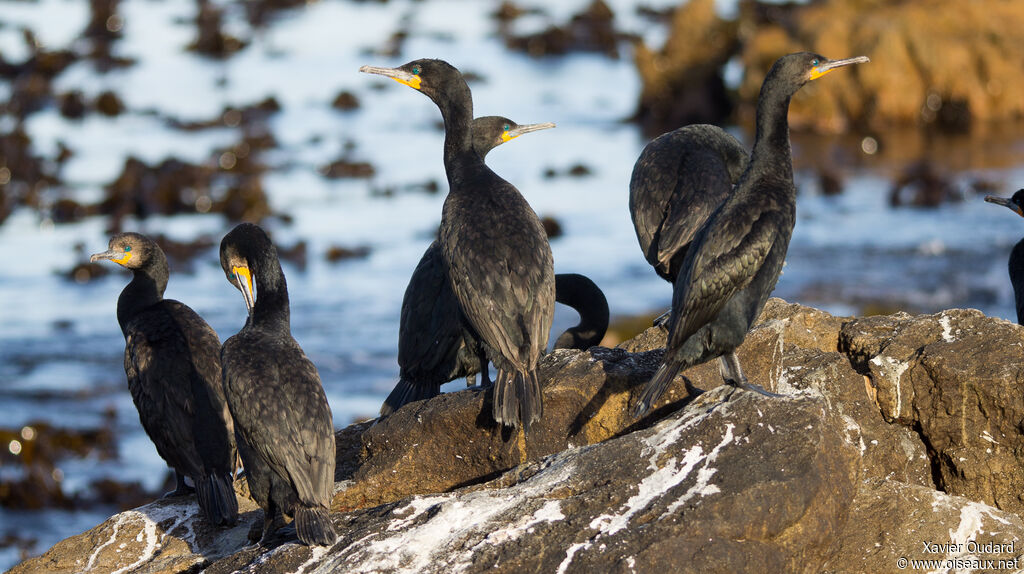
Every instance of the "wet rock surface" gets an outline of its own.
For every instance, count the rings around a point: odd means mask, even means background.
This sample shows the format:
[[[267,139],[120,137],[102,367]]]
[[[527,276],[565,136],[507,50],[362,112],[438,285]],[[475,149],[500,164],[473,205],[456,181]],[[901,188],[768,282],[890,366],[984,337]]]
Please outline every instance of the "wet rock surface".
[[[241,522],[232,529],[212,530],[201,522],[193,497],[162,500],[118,515],[12,570],[179,572],[300,572],[601,571],[613,564],[630,571],[733,572],[737,571],[836,572],[891,571],[901,558],[946,560],[986,568],[987,560],[1020,561],[1024,544],[1021,493],[1021,409],[1019,356],[1024,328],[971,310],[952,310],[933,315],[844,318],[773,298],[738,353],[749,379],[784,396],[768,397],[724,386],[714,361],[683,372],[646,420],[632,421],[627,408],[660,361],[666,331],[655,327],[613,349],[557,350],[541,362],[546,414],[527,436],[495,427],[489,416],[488,390],[473,388],[406,405],[385,419],[354,424],[337,432],[337,479],[332,507],[339,538],[331,548],[306,548],[287,538],[268,548],[250,545],[244,533],[262,515],[245,496],[244,481],[239,481]]]

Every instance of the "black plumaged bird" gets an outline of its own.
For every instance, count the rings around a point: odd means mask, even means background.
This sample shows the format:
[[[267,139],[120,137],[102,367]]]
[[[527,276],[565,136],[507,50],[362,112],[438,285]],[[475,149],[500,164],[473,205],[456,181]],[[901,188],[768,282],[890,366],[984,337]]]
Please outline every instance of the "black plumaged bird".
[[[1010,279],[1014,290],[1016,310],[1019,324],[1024,324],[1024,238],[1013,247],[1010,255],[1008,265]],[[985,201],[1007,207],[1024,218],[1024,189],[1020,189],[1009,199],[990,195],[985,197]]]
[[[664,280],[675,283],[688,248],[697,233],[726,198],[748,165],[748,152],[738,140],[717,126],[698,124],[685,126],[657,137],[645,146],[634,166],[630,183],[629,207],[638,240],[647,260]]]
[[[398,361],[400,368],[400,379],[381,407],[380,415],[386,416],[407,403],[438,396],[442,384],[464,376],[471,385],[487,358],[481,360],[479,343],[464,331],[457,300],[449,284],[439,243],[435,241],[428,248],[414,272],[403,298],[399,334]],[[606,333],[609,321],[609,310],[606,298],[598,286],[585,276],[577,274],[555,274],[556,302],[570,306],[580,314],[580,323],[564,331],[556,340],[554,349],[571,348],[585,350],[600,343]]]
[[[176,489],[167,496],[182,495],[192,492],[184,480],[187,476],[195,486],[198,502],[207,520],[216,525],[233,524],[237,521],[237,502],[233,487],[235,448],[232,419],[227,406],[221,380],[220,341],[214,330],[189,307],[177,301],[163,298],[169,276],[166,255],[152,239],[137,233],[120,233],[110,239],[107,251],[91,255],[90,261],[110,260],[132,271],[133,278],[120,294],[117,306],[117,318],[126,342],[124,364],[130,392],[144,428],[162,458],[176,471]]]
[[[286,281],[275,248],[266,233],[257,225],[244,223],[237,226],[223,238],[220,248],[221,265],[229,281],[242,293],[249,315],[244,328],[224,342],[222,354],[227,401],[235,421],[236,438],[252,496],[264,510],[263,541],[283,525],[285,516],[293,516],[298,539],[306,545],[329,545],[337,538],[328,515],[334,482],[335,446],[332,415],[316,368],[291,335],[289,303]]]
[[[439,242],[433,241],[425,252],[410,279],[403,298],[400,320],[398,350],[400,379],[381,407],[380,414],[385,416],[407,403],[438,396],[442,384],[459,377],[466,377],[468,385],[475,381],[475,376],[487,360],[479,341],[464,331],[462,318],[457,299],[451,288]],[[487,116],[474,119],[472,123],[473,147],[482,160],[494,148],[523,134],[554,127],[553,123],[530,124],[520,125],[507,118],[499,116]],[[489,380],[485,370],[484,379]]]
[[[780,275],[795,221],[796,188],[793,182],[792,163],[787,114],[791,97],[806,83],[840,67],[869,61],[867,57],[833,60],[812,53],[803,52],[788,55],[777,60],[765,78],[759,96],[756,118],[756,134],[750,162],[733,191],[698,232],[688,250],[674,285],[668,342],[662,365],[644,388],[634,409],[634,417],[643,416],[681,370],[721,356],[721,372],[727,383],[765,393],[759,388],[747,383],[735,353],[753,322],[761,312]]]
[[[581,274],[568,273],[555,275],[556,291],[556,302],[569,306],[576,310],[580,317],[580,322],[562,333],[556,340],[553,349],[574,349],[585,350],[600,343],[606,333],[609,322],[609,309],[607,300],[598,286],[589,278]]]
[[[360,71],[387,76],[426,94],[440,109],[445,125],[444,163],[449,184],[449,192],[444,203],[439,240],[451,285],[461,308],[465,328],[482,343],[488,356],[497,368],[492,407],[493,418],[500,424],[528,428],[543,415],[543,398],[536,370],[537,363],[546,349],[555,303],[553,260],[545,232],[538,217],[516,188],[490,170],[472,146],[472,99],[469,87],[457,69],[442,60],[424,59],[414,61],[397,68],[361,67]]]

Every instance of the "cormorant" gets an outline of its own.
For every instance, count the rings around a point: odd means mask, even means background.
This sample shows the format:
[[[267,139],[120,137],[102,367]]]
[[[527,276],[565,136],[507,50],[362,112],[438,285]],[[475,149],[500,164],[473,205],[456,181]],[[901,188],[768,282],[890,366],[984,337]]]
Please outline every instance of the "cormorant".
[[[748,164],[748,152],[737,139],[717,126],[698,124],[685,126],[657,137],[645,146],[634,166],[630,183],[629,207],[638,240],[647,260],[662,279],[675,283],[688,247],[699,230],[729,194]]]
[[[715,357],[722,357],[720,368],[726,383],[765,393],[760,389],[747,383],[735,353],[753,322],[761,312],[780,275],[795,221],[796,190],[793,179],[787,114],[791,97],[805,84],[839,67],[869,61],[866,56],[834,61],[813,53],[802,52],[785,56],[776,61],[763,82],[758,101],[755,141],[749,164],[733,191],[698,232],[687,252],[674,287],[668,342],[662,365],[644,388],[634,410],[634,417],[643,416],[680,371]]]
[[[1024,238],[1014,246],[1011,252],[1008,265],[1010,279],[1014,290],[1018,324],[1024,324]],[[985,201],[1007,207],[1024,218],[1024,189],[1020,189],[1009,199],[990,195],[985,197]]]
[[[526,430],[543,415],[543,398],[536,370],[537,362],[546,349],[555,303],[553,260],[549,244],[539,218],[515,187],[492,172],[473,148],[471,124],[472,118],[472,97],[468,86],[457,69],[442,60],[422,59],[394,68],[361,67],[359,71],[387,76],[426,94],[440,109],[445,125],[444,161],[449,187],[442,214],[440,242],[451,285],[461,308],[465,328],[483,344],[490,359],[497,367],[492,406],[493,417],[500,424],[516,427],[522,424]]]
[[[284,516],[293,516],[299,540],[308,545],[330,545],[336,537],[329,515],[335,468],[335,442],[331,412],[316,368],[291,335],[287,285],[275,248],[266,233],[257,225],[242,222],[224,237],[220,247],[220,261],[228,280],[241,291],[249,316],[243,328],[223,343],[222,354],[227,401],[235,421],[236,436],[251,494],[264,510],[263,541],[284,524]]]
[[[193,490],[184,482],[187,476],[195,486],[199,505],[208,521],[216,525],[233,524],[237,521],[237,502],[233,487],[235,452],[232,421],[221,382],[220,341],[214,330],[193,310],[179,301],[162,298],[170,275],[165,254],[152,239],[137,233],[119,233],[110,239],[107,251],[91,255],[90,261],[108,259],[132,271],[133,278],[120,294],[117,306],[117,318],[125,340],[124,366],[130,392],[142,425],[162,458],[176,471],[176,489],[166,496],[185,495]]]
[[[433,241],[425,252],[410,279],[403,298],[400,320],[398,351],[400,379],[381,407],[380,414],[385,416],[407,403],[430,398],[439,394],[441,385],[458,377],[467,377],[467,384],[475,383],[475,375],[487,361],[479,342],[464,332],[463,321],[456,297],[450,286],[439,242]],[[499,116],[487,116],[474,119],[472,123],[473,147],[482,160],[494,148],[523,134],[554,127],[553,123],[519,125],[507,118]],[[486,370],[483,378],[489,382]]]
[[[562,333],[556,340],[553,349],[573,349],[586,350],[600,343],[606,333],[609,322],[609,309],[607,301],[602,291],[592,280],[580,273],[555,274],[556,292],[556,302],[572,307],[579,313],[580,322]]]

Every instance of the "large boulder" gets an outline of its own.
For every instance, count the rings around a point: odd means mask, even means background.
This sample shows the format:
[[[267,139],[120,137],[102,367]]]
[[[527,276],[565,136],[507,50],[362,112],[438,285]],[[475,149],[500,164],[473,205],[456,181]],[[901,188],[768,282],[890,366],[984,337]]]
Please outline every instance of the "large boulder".
[[[613,349],[553,352],[541,364],[546,416],[528,435],[496,428],[489,414],[487,390],[470,389],[407,405],[383,420],[356,424],[337,432],[338,471],[332,510],[339,538],[330,548],[308,548],[291,541],[268,548],[249,544],[246,533],[263,515],[239,488],[242,516],[235,528],[216,530],[205,525],[192,498],[165,499],[122,514],[16,567],[13,572],[133,571],[138,572],[285,572],[668,571],[866,572],[899,569],[898,559],[945,560],[952,567],[996,570],[1020,558],[1024,529],[1020,516],[1022,435],[1019,358],[1024,328],[971,311],[954,310],[934,315],[845,318],[773,299],[737,353],[750,380],[784,396],[769,397],[724,386],[714,360],[682,373],[646,418],[634,422],[627,409],[660,362],[667,333],[655,327]]]

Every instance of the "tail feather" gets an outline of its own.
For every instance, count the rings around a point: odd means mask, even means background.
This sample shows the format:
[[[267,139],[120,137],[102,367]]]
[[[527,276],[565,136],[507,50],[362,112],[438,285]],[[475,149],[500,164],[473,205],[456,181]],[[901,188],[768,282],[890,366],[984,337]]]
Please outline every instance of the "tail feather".
[[[541,418],[543,414],[543,397],[538,375],[535,370],[526,372],[520,371],[508,371],[500,370],[495,383],[492,410],[493,416],[498,423],[508,426],[517,427],[522,424],[525,431],[529,431],[531,424]]]
[[[645,415],[651,407],[663,394],[680,370],[683,364],[673,361],[669,361],[662,364],[644,388],[633,411],[633,418],[639,418]]]
[[[195,485],[198,503],[207,520],[214,525],[232,525],[237,522],[238,510],[237,499],[233,487],[231,473],[220,474],[212,473],[195,481]]]
[[[297,535],[300,541],[307,545],[314,545],[325,546],[333,544],[336,539],[336,534],[327,509],[320,507],[309,507],[296,505],[294,519]]]
[[[386,399],[380,410],[380,415],[385,416],[391,414],[403,405],[420,400],[428,399],[440,394],[440,385],[414,381],[403,378],[399,381]]]

